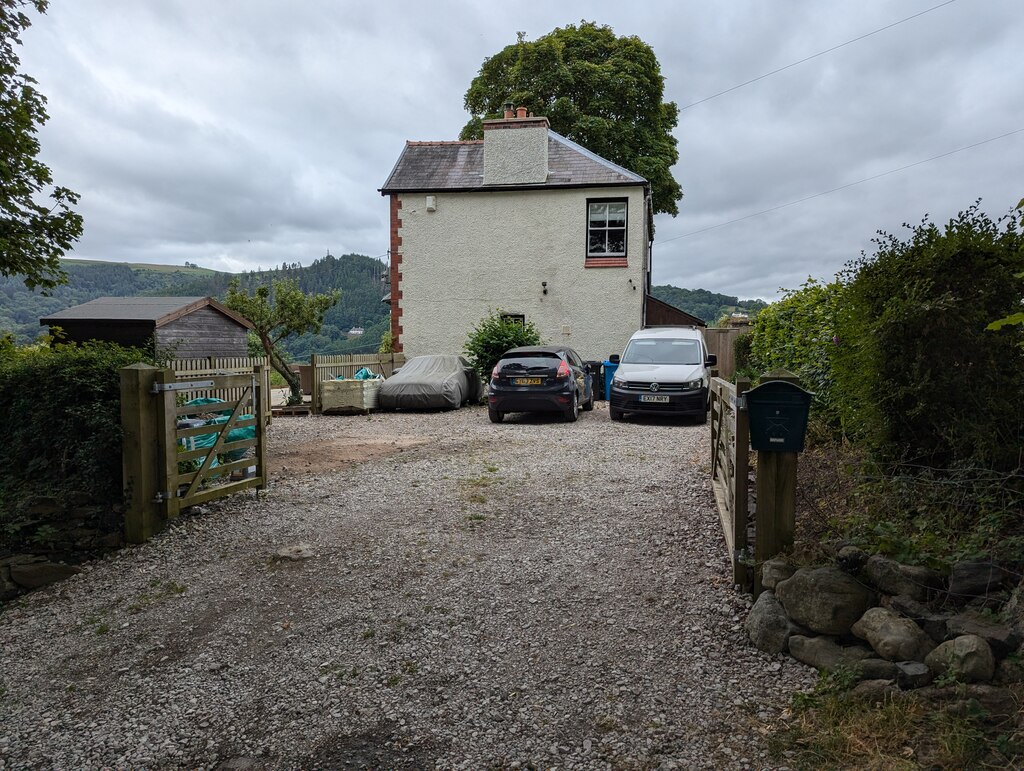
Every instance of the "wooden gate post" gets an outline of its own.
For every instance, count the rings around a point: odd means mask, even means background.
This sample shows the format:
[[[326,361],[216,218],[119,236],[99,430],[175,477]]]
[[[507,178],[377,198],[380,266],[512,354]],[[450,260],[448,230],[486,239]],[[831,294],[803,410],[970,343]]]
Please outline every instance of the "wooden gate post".
[[[757,457],[756,490],[754,597],[761,593],[762,563],[793,545],[795,534],[795,504],[797,473],[797,452],[776,452],[759,450]],[[799,378],[783,370],[777,370],[762,376],[761,383],[779,380],[799,385]]]
[[[310,358],[311,372],[311,414],[320,414],[320,374],[318,370],[319,363],[317,354],[311,354]]]
[[[260,489],[266,489],[268,482],[268,474],[266,466],[267,434],[267,425],[259,419],[256,423],[256,432],[257,442],[255,451],[257,471],[261,478]],[[261,415],[265,412],[269,412],[269,390],[266,386],[266,368],[262,365],[257,365],[254,369],[256,392],[252,395],[254,412]]]
[[[142,543],[164,527],[163,508],[157,497],[160,475],[157,467],[160,462],[157,423],[159,417],[158,404],[151,391],[159,369],[142,362],[120,369],[121,415],[123,439],[122,465],[123,475],[123,494],[126,507],[124,532],[126,541],[132,543]]]

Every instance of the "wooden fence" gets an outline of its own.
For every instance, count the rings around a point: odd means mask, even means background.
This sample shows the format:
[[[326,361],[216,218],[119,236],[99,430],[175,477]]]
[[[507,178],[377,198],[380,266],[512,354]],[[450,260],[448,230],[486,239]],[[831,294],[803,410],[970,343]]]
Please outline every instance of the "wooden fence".
[[[730,327],[726,328],[709,328],[702,330],[709,353],[717,355],[717,363],[716,368],[720,377],[730,381],[733,377],[736,370],[734,347],[735,340],[743,334],[747,334],[751,331],[751,327]]]
[[[711,467],[712,485],[732,566],[734,583],[746,587],[750,585],[751,579],[748,567],[748,482],[749,466],[749,426],[746,413],[741,407],[741,397],[750,387],[750,380],[740,379],[735,386],[719,376],[711,381]]]
[[[265,369],[259,365],[246,373],[178,377],[174,371],[137,363],[121,370],[121,412],[124,441],[122,461],[126,509],[125,534],[128,541],[140,544],[162,529],[168,520],[179,515],[181,509],[248,489],[265,487],[266,423],[262,416],[269,413],[269,393],[265,386]],[[190,398],[207,397],[224,400],[211,405],[178,405],[184,394]]]
[[[262,367],[262,387],[269,396],[270,391],[269,378],[271,369],[268,357],[214,357],[179,359],[171,361],[169,366],[179,378],[201,379],[206,377],[230,374],[251,374],[257,366]],[[239,389],[225,393],[225,398],[238,399],[241,393]],[[271,422],[269,398],[264,418],[266,425]],[[194,398],[196,394],[186,393],[185,400]]]
[[[358,370],[365,367],[375,373],[388,377],[406,362],[405,354],[399,353],[385,354],[311,355],[311,365],[312,370],[311,393],[312,412],[321,413],[320,384],[326,380],[353,377]]]

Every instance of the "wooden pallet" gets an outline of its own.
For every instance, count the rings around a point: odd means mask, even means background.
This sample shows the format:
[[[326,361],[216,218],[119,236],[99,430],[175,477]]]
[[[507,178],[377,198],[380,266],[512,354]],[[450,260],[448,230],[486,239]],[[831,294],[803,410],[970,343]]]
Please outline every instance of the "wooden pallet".
[[[271,410],[272,417],[281,417],[304,416],[311,414],[311,405],[307,404],[295,405],[275,406]]]

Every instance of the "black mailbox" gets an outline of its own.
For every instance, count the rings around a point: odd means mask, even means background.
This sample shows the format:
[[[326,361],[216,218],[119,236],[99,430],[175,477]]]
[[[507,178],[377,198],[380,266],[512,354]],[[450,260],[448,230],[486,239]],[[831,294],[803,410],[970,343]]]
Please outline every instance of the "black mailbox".
[[[750,444],[755,451],[802,452],[804,448],[804,441],[810,405],[813,394],[794,384],[784,381],[767,381],[744,394],[748,411]]]

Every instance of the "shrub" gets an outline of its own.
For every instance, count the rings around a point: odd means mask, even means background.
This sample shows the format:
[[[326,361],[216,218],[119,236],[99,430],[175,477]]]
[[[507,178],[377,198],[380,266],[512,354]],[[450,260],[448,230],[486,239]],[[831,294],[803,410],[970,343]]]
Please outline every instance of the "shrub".
[[[842,302],[843,288],[839,282],[824,284],[810,278],[800,289],[788,291],[782,299],[770,305],[759,313],[750,341],[750,361],[753,371],[758,374],[779,368],[787,369],[799,377],[803,386],[815,394],[813,405],[818,415],[831,425],[838,425],[840,412],[837,403],[840,397],[835,388],[832,361],[837,342],[835,329],[837,311]]]
[[[849,265],[837,324],[840,342],[835,359],[835,377],[844,394],[842,407],[849,427],[871,444],[878,459],[945,468],[970,460],[985,469],[1011,471],[1021,466],[1020,448],[1024,431],[1024,356],[1016,326],[988,331],[991,320],[1021,311],[1024,281],[1016,275],[1024,268],[1024,238],[1016,212],[995,223],[979,211],[977,203],[940,228],[926,220],[912,229],[906,241],[880,232],[876,252]]]
[[[749,332],[737,336],[733,342],[733,350],[735,366],[734,380],[740,377],[744,377],[754,380],[757,376],[756,367],[754,366],[752,350],[753,335]]]
[[[0,528],[9,535],[17,528],[33,524],[25,519],[25,503],[42,496],[51,497],[61,503],[72,494],[100,503],[114,503],[122,500],[120,389],[119,368],[149,359],[145,352],[108,343],[94,343],[82,346],[63,345],[17,348],[9,344],[0,347],[0,414],[6,416],[0,434]]]
[[[497,362],[506,351],[516,347],[541,344],[540,337],[533,323],[528,321],[524,323],[505,317],[500,309],[484,317],[473,329],[468,336],[465,348],[465,352],[484,383],[488,382],[492,371]]]

